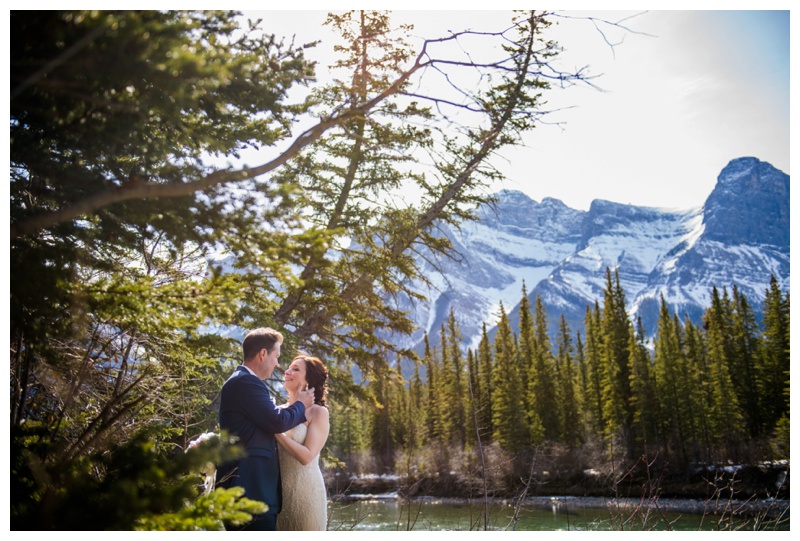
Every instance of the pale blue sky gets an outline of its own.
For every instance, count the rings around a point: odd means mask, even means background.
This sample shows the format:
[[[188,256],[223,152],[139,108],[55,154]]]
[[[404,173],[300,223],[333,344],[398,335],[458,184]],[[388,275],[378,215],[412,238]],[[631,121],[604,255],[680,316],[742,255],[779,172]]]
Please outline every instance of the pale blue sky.
[[[509,179],[497,188],[520,189],[537,200],[554,196],[574,208],[586,209],[595,198],[640,205],[679,208],[701,205],[713,188],[717,175],[730,160],[744,156],[756,156],[789,174],[789,11],[647,11],[624,23],[637,33],[627,33],[621,43],[612,50],[588,20],[564,19],[552,35],[565,47],[564,66],[589,65],[591,73],[602,75],[595,81],[605,92],[580,87],[549,94],[551,107],[574,106],[550,117],[564,123],[560,127],[542,125],[526,136],[526,147],[503,152],[504,161],[497,162]],[[508,16],[502,12],[467,10],[426,11],[405,9],[394,11],[395,20],[415,24],[415,34],[428,38],[466,27],[478,29]],[[301,42],[322,39],[322,43],[308,54],[326,63],[325,46],[333,39],[322,26],[325,10],[262,12],[266,31],[296,37]],[[592,16],[615,22],[642,11],[563,11],[568,16]],[[607,29],[611,41],[622,40],[624,34]]]

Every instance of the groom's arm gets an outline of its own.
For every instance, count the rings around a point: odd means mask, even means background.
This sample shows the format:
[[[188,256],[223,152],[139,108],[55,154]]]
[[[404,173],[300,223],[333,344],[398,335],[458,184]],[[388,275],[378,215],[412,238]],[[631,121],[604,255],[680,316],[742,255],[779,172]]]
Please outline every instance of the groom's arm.
[[[270,397],[262,382],[253,377],[243,381],[242,391],[245,395],[246,415],[258,428],[269,433],[282,433],[306,421],[305,414],[305,405],[301,402],[296,402],[285,408],[278,408]]]

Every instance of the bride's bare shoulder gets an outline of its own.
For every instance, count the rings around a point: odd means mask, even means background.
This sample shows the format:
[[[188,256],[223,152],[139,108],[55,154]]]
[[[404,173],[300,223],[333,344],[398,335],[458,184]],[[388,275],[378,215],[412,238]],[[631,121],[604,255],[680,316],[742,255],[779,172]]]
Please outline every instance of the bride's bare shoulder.
[[[311,415],[312,419],[329,419],[329,410],[324,406],[317,404],[313,404],[309,411]]]

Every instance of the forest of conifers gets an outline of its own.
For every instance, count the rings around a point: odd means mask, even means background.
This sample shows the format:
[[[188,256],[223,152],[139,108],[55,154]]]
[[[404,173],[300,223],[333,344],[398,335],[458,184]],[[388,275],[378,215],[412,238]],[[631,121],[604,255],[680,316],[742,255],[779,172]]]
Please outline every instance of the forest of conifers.
[[[588,311],[585,335],[544,336],[544,314],[523,304],[522,328],[512,330],[503,318],[494,341],[462,355],[455,319],[420,359],[382,337],[413,332],[414,324],[394,300],[420,297],[405,284],[426,279],[414,254],[424,253],[431,263],[456,254],[436,228],[474,219],[477,206],[491,201],[489,186],[503,176],[492,164],[502,150],[518,144],[549,115],[547,96],[573,85],[592,87],[587,71],[558,66],[560,47],[551,32],[556,23],[627,32],[625,25],[542,12],[514,12],[502,28],[448,29],[421,42],[387,12],[351,11],[330,14],[325,23],[340,41],[329,48],[330,74],[319,78],[314,44],[299,44],[278,34],[282,29],[223,11],[39,11],[10,11],[10,229],[9,233],[10,515],[12,530],[211,530],[246,521],[264,506],[242,497],[241,489],[203,491],[200,472],[242,452],[225,436],[189,450],[189,442],[218,428],[214,398],[241,358],[241,338],[246,330],[269,325],[285,334],[284,357],[301,348],[323,359],[329,368],[332,431],[326,450],[328,468],[367,472],[474,469],[484,450],[493,475],[518,478],[518,470],[530,471],[530,452],[552,457],[571,449],[589,449],[587,468],[655,453],[672,463],[777,459],[788,454],[788,295],[768,290],[763,327],[757,327],[746,301],[733,291],[719,293],[701,328],[664,313],[652,353],[625,316],[623,296],[611,274],[604,301]],[[409,382],[401,379],[398,364],[415,367]]]
[[[616,271],[608,271],[603,300],[586,309],[585,334],[571,332],[562,315],[557,336],[547,336],[548,318],[538,297],[532,306],[523,286],[518,329],[512,329],[503,307],[494,340],[490,341],[485,325],[478,349],[463,351],[462,339],[454,312],[442,327],[438,344],[425,343],[425,353],[408,382],[387,363],[383,369],[396,377],[368,380],[367,387],[383,407],[354,400],[335,404],[331,442],[333,456],[352,463],[365,454],[379,472],[412,470],[417,478],[446,476],[448,472],[479,478],[494,477],[498,487],[553,467],[560,459],[569,476],[584,470],[635,464],[642,458],[656,472],[683,472],[714,465],[753,464],[789,459],[789,295],[781,292],[774,278],[764,296],[762,324],[758,323],[748,300],[734,288],[713,289],[712,302],[699,325],[670,312],[662,298],[657,334],[649,341],[639,323],[630,321]],[[495,467],[505,471],[505,475],[486,475],[486,457],[481,464],[479,453],[493,448]]]

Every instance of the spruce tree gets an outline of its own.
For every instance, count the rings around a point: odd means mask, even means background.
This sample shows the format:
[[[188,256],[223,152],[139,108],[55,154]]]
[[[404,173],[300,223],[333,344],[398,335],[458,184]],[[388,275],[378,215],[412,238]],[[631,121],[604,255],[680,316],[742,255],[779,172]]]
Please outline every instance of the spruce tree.
[[[452,399],[454,403],[451,413],[455,422],[454,439],[455,443],[461,448],[465,446],[468,434],[472,425],[468,407],[470,403],[467,378],[468,374],[465,365],[463,354],[461,349],[462,337],[460,329],[455,317],[455,311],[451,308],[447,323],[447,330],[448,352],[450,356],[452,369],[452,380],[448,385],[451,390]]]
[[[528,379],[528,394],[530,406],[537,416],[542,428],[544,439],[555,442],[559,440],[561,427],[560,413],[561,408],[556,371],[557,369],[548,332],[547,314],[540,296],[537,295],[534,309],[533,326],[533,358],[530,366],[531,374]],[[531,423],[534,428],[535,418],[531,417]]]
[[[783,294],[776,279],[773,275],[765,295],[763,313],[763,339],[761,372],[759,393],[762,404],[765,426],[773,431],[779,419],[789,414],[789,379],[790,361],[789,322],[790,318],[789,305],[789,296]]]
[[[588,414],[586,404],[589,382],[589,377],[583,343],[580,331],[576,332],[575,355],[575,359],[577,370],[576,393],[576,399],[579,410],[581,436],[583,441],[587,441],[589,438],[588,428],[589,424]]]
[[[689,390],[685,380],[685,367],[682,362],[683,356],[680,334],[681,330],[676,321],[670,313],[662,294],[659,316],[657,338],[655,344],[655,355],[654,368],[659,394],[659,398],[661,429],[664,435],[665,449],[669,456],[677,454],[675,460],[681,459],[686,464],[687,454],[686,446],[689,439],[689,429],[686,425],[686,396]]]
[[[501,302],[500,309],[500,315],[494,345],[495,352],[494,359],[492,389],[493,441],[497,442],[505,449],[510,452],[518,452],[526,447],[526,421],[521,413],[523,411],[522,389],[520,385],[520,369],[517,352],[514,345],[513,333],[511,329],[505,309]]]
[[[492,345],[489,339],[485,321],[482,326],[481,338],[479,343],[477,359],[478,365],[478,386],[476,406],[478,415],[478,421],[481,429],[491,438],[493,431],[493,412],[492,407],[493,385],[493,367],[494,361],[492,351]]]
[[[420,363],[415,361],[413,374],[409,386],[408,394],[409,394],[407,418],[409,422],[409,448],[413,450],[419,449],[424,441],[425,430],[424,429],[424,418],[423,413],[426,408],[424,386],[420,372]]]
[[[712,391],[712,404],[709,414],[712,438],[719,452],[717,459],[738,459],[737,451],[742,435],[746,432],[744,419],[730,372],[730,360],[733,355],[733,343],[731,339],[731,330],[732,310],[730,301],[724,289],[721,297],[717,288],[712,287],[712,303],[704,317],[704,324],[707,330],[708,342],[708,353],[710,369],[709,377]]]
[[[620,285],[618,271],[614,270],[613,277],[610,269],[607,269],[601,327],[603,338],[602,359],[605,370],[602,393],[604,414],[606,418],[606,436],[612,439],[619,437],[624,448],[630,452],[633,450],[631,429],[633,414],[630,402],[631,398],[629,351],[628,346],[630,322],[626,310],[624,293]]]
[[[426,332],[423,339],[424,347],[424,355],[423,360],[426,370],[425,399],[426,408],[423,411],[423,419],[425,439],[427,443],[441,442],[441,417],[440,413],[441,403],[441,395],[439,387],[439,382],[440,372],[438,360],[435,350],[431,350],[428,333]]]
[[[651,458],[659,450],[658,427],[658,407],[655,386],[655,382],[650,355],[645,344],[645,332],[640,318],[638,318],[636,331],[631,326],[629,342],[630,351],[629,356],[631,364],[630,372],[631,376],[632,406],[634,413],[633,426],[636,443],[638,447],[637,452]]]
[[[467,375],[466,382],[467,386],[465,400],[464,410],[467,417],[466,430],[466,447],[473,448],[477,442],[476,430],[480,430],[480,425],[478,419],[478,409],[479,405],[476,401],[477,395],[476,391],[479,386],[478,361],[477,357],[470,347],[467,351]],[[483,434],[480,438],[483,439]]]
[[[693,403],[697,405],[693,412],[699,450],[698,459],[709,463],[712,459],[707,453],[711,446],[710,434],[711,430],[709,416],[713,403],[713,392],[712,385],[709,379],[710,370],[707,352],[707,343],[706,338],[701,332],[699,327],[687,316],[684,321],[687,367],[690,372],[692,384],[688,390],[693,396]]]
[[[520,382],[522,387],[526,392],[525,408],[522,413],[526,420],[531,443],[538,444],[544,440],[544,430],[539,413],[540,409],[539,402],[541,398],[537,396],[537,383],[540,379],[535,362],[536,342],[533,318],[531,313],[530,300],[528,296],[526,286],[523,281],[522,296],[519,306],[519,355],[524,379]]]
[[[388,471],[394,464],[395,443],[392,436],[393,427],[392,418],[399,413],[392,410],[393,386],[390,368],[385,358],[381,357],[382,366],[378,365],[374,374],[368,375],[367,386],[368,391],[374,399],[375,407],[371,410],[368,421],[368,431],[371,451],[381,472]]]
[[[605,427],[605,417],[603,407],[603,398],[602,391],[605,374],[604,366],[602,361],[603,339],[601,328],[601,309],[597,301],[592,308],[587,305],[584,321],[584,326],[586,335],[585,358],[587,377],[587,382],[584,399],[584,415],[593,434],[603,434]]]
[[[580,440],[580,423],[578,403],[576,397],[576,382],[575,365],[573,359],[573,346],[571,336],[571,331],[563,313],[559,325],[559,331],[557,343],[557,355],[559,398],[560,404],[561,436],[560,440],[570,446],[576,447]]]
[[[730,361],[731,376],[745,417],[748,430],[751,437],[758,437],[766,433],[759,394],[761,367],[761,349],[758,326],[755,320],[755,316],[746,298],[740,291],[738,287],[734,284],[732,294],[732,302],[731,339],[733,343],[733,355]]]

